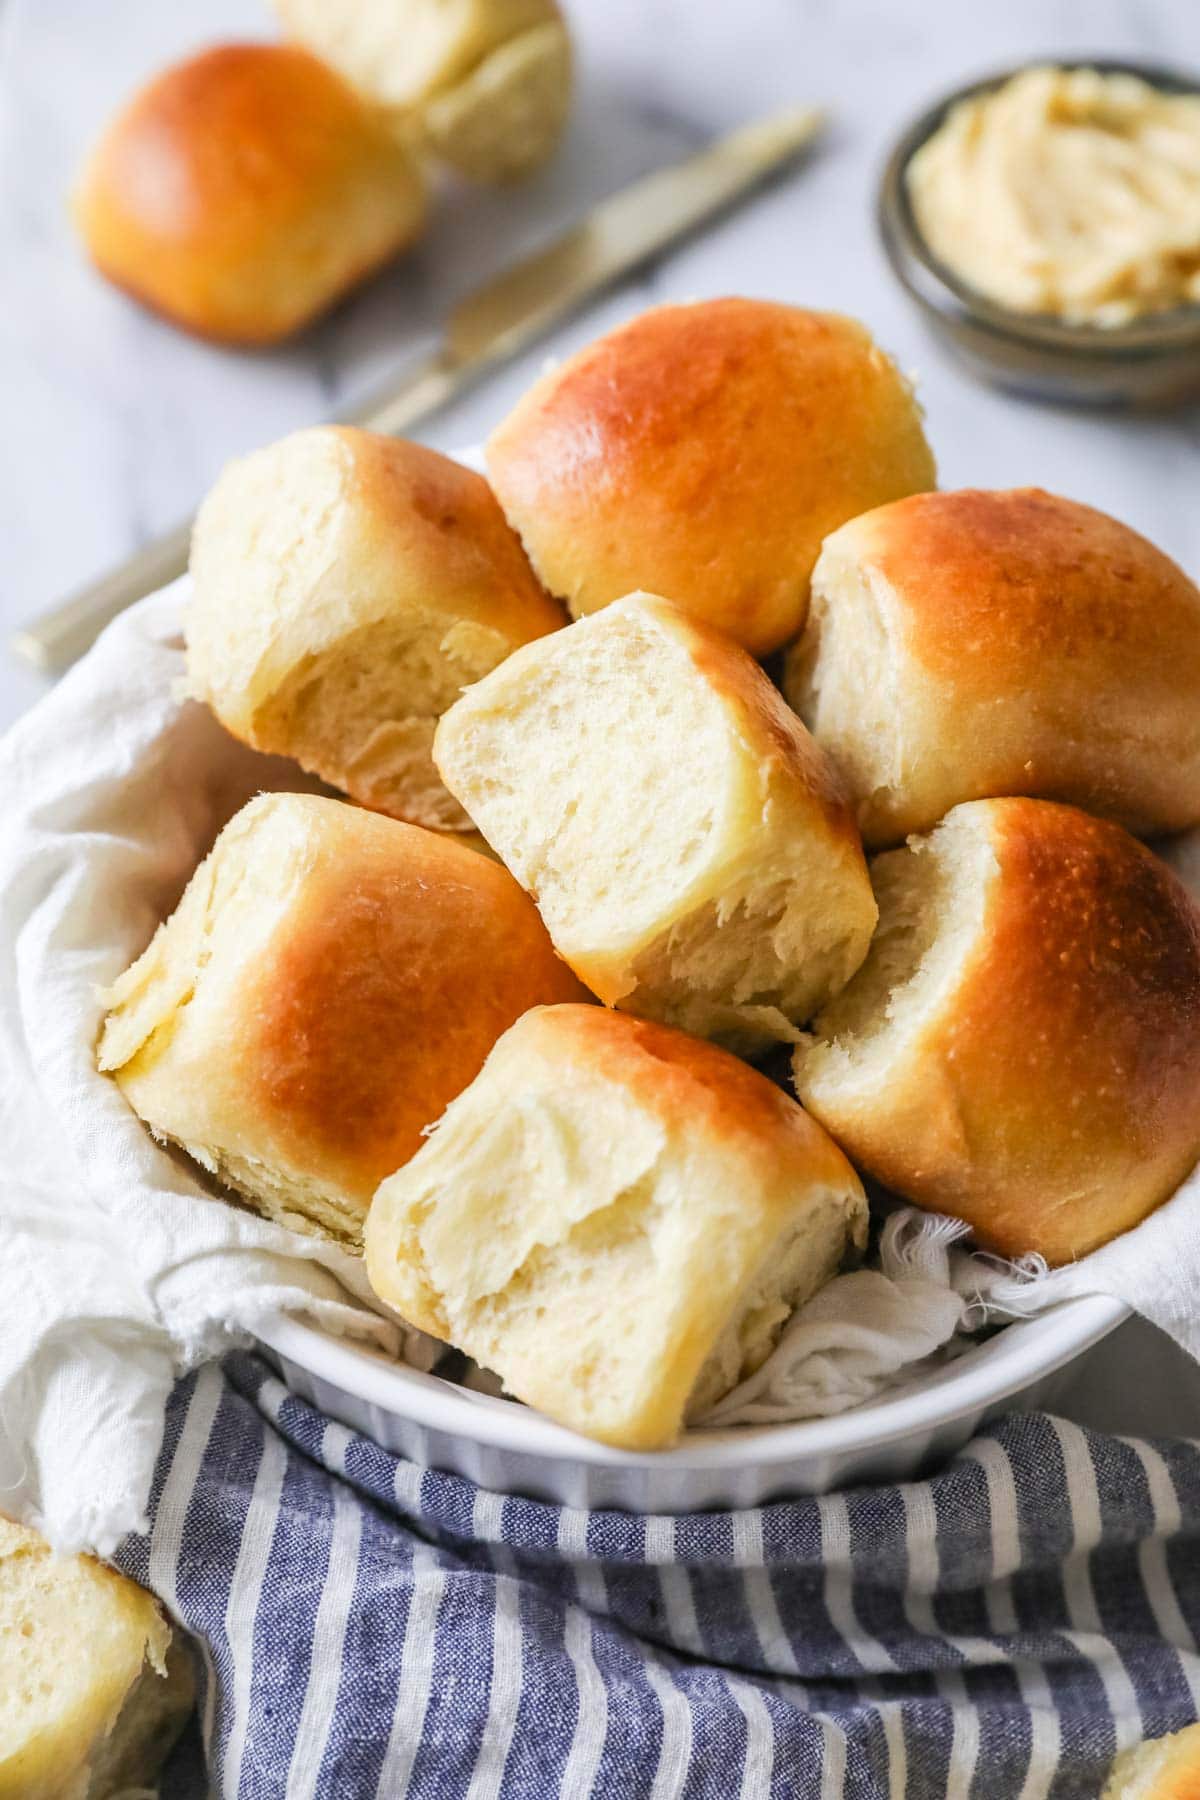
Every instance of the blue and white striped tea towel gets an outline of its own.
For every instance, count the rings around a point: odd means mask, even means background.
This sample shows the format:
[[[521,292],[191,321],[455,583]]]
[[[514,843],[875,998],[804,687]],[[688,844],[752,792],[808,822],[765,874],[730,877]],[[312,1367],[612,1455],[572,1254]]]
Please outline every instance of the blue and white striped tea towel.
[[[1109,1437],[1046,1415],[1014,1415],[981,1436],[932,1479],[732,1512],[674,1517],[580,1511],[493,1492],[394,1458],[290,1396],[260,1359],[238,1352],[177,1386],[152,1492],[150,1532],[124,1541],[120,1564],[156,1591],[202,1647],[202,1725],[214,1793],[226,1800],[705,1800],[1039,1800],[1094,1800],[1118,1746],[1192,1722],[1200,1699],[1200,1442]]]

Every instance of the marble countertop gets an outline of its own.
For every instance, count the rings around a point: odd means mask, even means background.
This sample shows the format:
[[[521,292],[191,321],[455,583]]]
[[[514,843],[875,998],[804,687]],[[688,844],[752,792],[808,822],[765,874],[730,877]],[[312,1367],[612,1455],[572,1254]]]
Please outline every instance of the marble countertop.
[[[1014,0],[989,8],[942,0],[569,0],[582,75],[576,119],[561,157],[530,186],[500,193],[447,190],[422,246],[297,344],[271,353],[233,354],[188,340],[105,286],[83,263],[68,222],[65,199],[82,154],[109,113],[137,83],[172,57],[226,36],[264,37],[273,29],[264,0],[0,0],[0,637],[192,509],[227,457],[336,410],[430,342],[452,301],[638,173],[672,160],[746,118],[798,100],[827,104],[834,126],[817,158],[599,303],[528,356],[426,425],[425,438],[447,450],[480,440],[547,355],[565,351],[654,300],[740,291],[857,313],[917,377],[944,486],[1040,484],[1105,507],[1145,532],[1200,576],[1200,413],[1133,419],[1037,406],[977,387],[929,342],[887,270],[872,223],[875,182],[893,136],[923,104],[962,80],[1041,54],[1127,54],[1200,68],[1200,6],[1174,0]],[[1197,1430],[1200,1378],[1148,1327],[1135,1323],[1093,1368],[1076,1415],[1125,1428]],[[0,652],[0,728],[36,699],[43,683]]]

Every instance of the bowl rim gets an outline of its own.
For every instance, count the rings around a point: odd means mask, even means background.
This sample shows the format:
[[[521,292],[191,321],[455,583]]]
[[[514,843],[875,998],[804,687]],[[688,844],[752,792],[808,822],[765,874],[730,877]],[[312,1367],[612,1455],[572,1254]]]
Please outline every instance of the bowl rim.
[[[929,104],[899,132],[885,162],[877,192],[876,221],[889,263],[906,291],[945,322],[986,327],[992,335],[1027,347],[1031,345],[1065,356],[1104,362],[1141,361],[1200,346],[1200,301],[1151,313],[1124,325],[1110,326],[1069,322],[1049,313],[1025,313],[1000,303],[961,280],[930,248],[914,216],[906,176],[910,161],[958,103],[996,89],[1023,72],[1040,67],[1133,75],[1168,93],[1200,95],[1200,76],[1179,66],[1114,56],[1049,55],[1028,59],[972,79]]]
[[[827,1457],[866,1454],[915,1434],[926,1435],[993,1406],[1075,1359],[1132,1316],[1129,1306],[1107,1293],[1068,1297],[1031,1318],[1016,1320],[935,1372],[832,1417],[777,1424],[693,1430],[674,1449],[635,1453],[593,1441],[522,1405],[472,1390],[399,1362],[359,1340],[336,1338],[298,1315],[278,1315],[255,1326],[255,1335],[268,1349],[351,1396],[430,1430],[472,1440],[492,1449],[535,1459],[631,1470],[721,1471],[749,1466],[775,1467]]]

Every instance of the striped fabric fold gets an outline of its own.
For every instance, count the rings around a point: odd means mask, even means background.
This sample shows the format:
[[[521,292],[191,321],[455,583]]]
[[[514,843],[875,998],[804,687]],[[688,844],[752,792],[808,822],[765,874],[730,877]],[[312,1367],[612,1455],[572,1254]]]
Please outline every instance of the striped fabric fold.
[[[122,1545],[120,1564],[160,1595],[198,1645],[202,1725],[211,1790],[223,1800],[552,1800],[654,1800],[848,1796],[852,1800],[1095,1799],[1118,1747],[1192,1722],[1200,1694],[1200,1442],[1106,1438],[1047,1415],[1013,1415],[979,1437],[933,1478],[727,1513],[647,1517],[576,1510],[496,1492],[397,1460],[291,1396],[261,1359],[239,1352],[178,1385],[153,1489],[150,1531]]]

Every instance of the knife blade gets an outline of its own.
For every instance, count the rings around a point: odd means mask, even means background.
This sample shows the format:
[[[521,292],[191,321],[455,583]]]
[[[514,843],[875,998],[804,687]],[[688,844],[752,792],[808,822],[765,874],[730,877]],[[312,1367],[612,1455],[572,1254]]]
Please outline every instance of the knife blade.
[[[800,107],[745,125],[680,163],[647,175],[605,200],[559,238],[486,283],[451,310],[437,349],[338,420],[397,436],[440,408],[495,367],[520,353],[589,300],[735,202],[801,154],[819,134],[825,119],[820,109]],[[18,656],[46,673],[58,673],[83,654],[103,628],[127,606],[181,574],[186,569],[192,519],[188,519],[15,634],[11,646]]]

